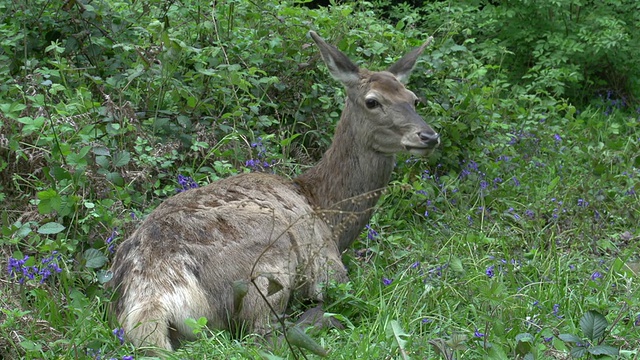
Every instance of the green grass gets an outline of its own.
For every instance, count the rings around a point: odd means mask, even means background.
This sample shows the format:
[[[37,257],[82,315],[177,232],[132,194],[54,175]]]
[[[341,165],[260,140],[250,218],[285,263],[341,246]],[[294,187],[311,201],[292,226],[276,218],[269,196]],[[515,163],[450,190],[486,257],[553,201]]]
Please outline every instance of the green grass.
[[[160,202],[181,187],[177,176],[188,176],[201,185],[245,171],[265,170],[291,177],[316,161],[330,140],[329,131],[337,119],[343,94],[325,71],[305,35],[311,24],[355,59],[382,67],[433,32],[437,42],[418,65],[409,87],[426,100],[419,112],[442,133],[442,149],[429,159],[398,158],[396,172],[368,227],[344,258],[351,280],[348,284],[327,284],[325,309],[345,324],[345,329],[308,330],[311,337],[329,351],[328,359],[524,359],[615,358],[640,358],[640,118],[635,103],[614,92],[579,106],[547,93],[561,85],[554,78],[525,84],[511,83],[513,74],[460,34],[472,34],[452,18],[430,29],[416,26],[444,16],[435,3],[402,24],[388,24],[376,17],[379,9],[369,5],[310,10],[285,3],[229,1],[212,13],[187,0],[182,7],[111,1],[80,11],[76,8],[66,12],[48,3],[18,2],[1,28],[6,37],[0,57],[12,65],[0,71],[0,226],[0,359],[142,359],[143,352],[120,340],[107,310],[112,295],[104,288],[113,251]],[[204,336],[167,357],[178,359],[286,359],[319,358],[309,352],[248,334],[238,338],[194,320],[194,330]],[[293,303],[291,313],[294,319],[308,304]],[[93,36],[74,44],[75,35],[87,32]]]

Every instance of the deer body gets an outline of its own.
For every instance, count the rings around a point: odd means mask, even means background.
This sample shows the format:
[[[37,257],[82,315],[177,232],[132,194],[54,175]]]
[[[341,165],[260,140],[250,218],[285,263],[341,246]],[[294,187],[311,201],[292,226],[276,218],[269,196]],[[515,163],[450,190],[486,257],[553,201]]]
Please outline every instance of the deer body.
[[[382,189],[388,184],[394,165],[394,154],[403,150],[423,156],[439,145],[439,137],[414,110],[415,95],[402,85],[428,42],[406,55],[386,71],[374,72],[359,68],[337,49],[326,43],[314,31],[310,33],[333,77],[341,81],[347,90],[347,100],[332,144],[318,164],[293,180],[262,173],[241,174],[175,195],[158,206],[132,235],[118,247],[112,268],[114,276],[111,282],[119,296],[112,307],[128,339],[138,346],[147,345],[169,350],[175,349],[179,339],[194,337],[184,319],[206,317],[210,328],[229,329],[240,326],[259,332],[267,331],[271,312],[261,293],[277,313],[283,313],[291,297],[322,301],[321,284],[330,280],[347,281],[347,275],[341,260],[341,253],[350,246],[369,219]],[[234,285],[239,281],[250,285],[239,300]]]

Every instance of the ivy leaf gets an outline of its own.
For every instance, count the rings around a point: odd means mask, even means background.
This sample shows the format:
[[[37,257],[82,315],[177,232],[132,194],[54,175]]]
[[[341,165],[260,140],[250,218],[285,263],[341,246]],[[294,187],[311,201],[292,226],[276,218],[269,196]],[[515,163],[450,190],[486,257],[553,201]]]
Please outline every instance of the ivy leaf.
[[[580,326],[582,330],[586,337],[593,341],[594,341],[604,336],[605,331],[608,326],[608,322],[604,316],[599,313],[595,311],[589,311],[584,314],[580,321]]]

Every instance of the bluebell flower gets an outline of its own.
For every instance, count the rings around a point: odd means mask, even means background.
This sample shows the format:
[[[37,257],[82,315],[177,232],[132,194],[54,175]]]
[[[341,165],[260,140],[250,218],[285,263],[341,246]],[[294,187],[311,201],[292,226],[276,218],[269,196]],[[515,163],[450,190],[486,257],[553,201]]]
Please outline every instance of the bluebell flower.
[[[106,243],[108,247],[108,249],[110,253],[114,253],[115,251],[115,245],[114,240],[117,235],[119,235],[118,231],[117,233],[117,228],[114,227],[110,236],[106,239]]]
[[[379,233],[375,230],[368,224],[365,226],[368,231],[367,236],[369,240],[375,240],[379,235]]]
[[[590,276],[591,280],[592,280],[596,281],[595,280],[603,277],[603,275],[598,271],[596,271]]]
[[[113,330],[112,333],[116,336],[120,343],[120,345],[123,345],[125,341],[124,336],[124,329],[122,328],[117,328]]]
[[[494,266],[492,265],[488,267],[487,268],[485,271],[486,275],[490,278],[494,277],[495,275]]]
[[[182,192],[191,189],[199,187],[197,183],[195,182],[193,178],[179,174],[178,177],[178,184],[181,186],[175,190],[178,192]]]

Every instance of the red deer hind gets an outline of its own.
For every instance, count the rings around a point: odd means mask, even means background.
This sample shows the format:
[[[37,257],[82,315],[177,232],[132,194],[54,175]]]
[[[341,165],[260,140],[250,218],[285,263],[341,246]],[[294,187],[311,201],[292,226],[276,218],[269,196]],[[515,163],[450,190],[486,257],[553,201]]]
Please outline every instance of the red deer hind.
[[[209,328],[233,330],[236,326],[261,333],[268,331],[272,312],[260,293],[264,295],[276,312],[283,313],[292,297],[322,302],[321,285],[331,280],[348,281],[341,254],[351,245],[368,221],[382,189],[387,185],[394,167],[394,154],[405,151],[417,155],[427,155],[440,144],[439,135],[414,111],[418,97],[403,86],[419,57],[431,39],[407,54],[385,71],[375,72],[360,68],[311,30],[310,35],[319,48],[322,57],[332,76],[345,86],[347,98],[332,144],[319,163],[293,180],[266,173],[245,173],[180,193],[166,200],[154,210],[131,236],[118,247],[112,267],[113,277],[110,283],[118,296],[113,305],[113,310],[127,337],[135,345],[174,350],[182,339],[194,339],[193,331],[185,324],[185,319],[206,317]],[[239,292],[236,284],[250,284]]]

